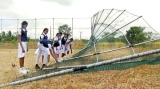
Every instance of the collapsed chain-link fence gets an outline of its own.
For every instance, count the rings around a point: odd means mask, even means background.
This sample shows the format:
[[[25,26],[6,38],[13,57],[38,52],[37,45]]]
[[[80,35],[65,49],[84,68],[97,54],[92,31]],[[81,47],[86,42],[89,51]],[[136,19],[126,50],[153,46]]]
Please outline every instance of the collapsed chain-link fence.
[[[154,50],[146,52],[136,54],[132,55],[125,56],[120,58],[116,58],[104,61],[105,60],[101,60],[100,62],[90,64],[86,64],[78,66],[66,67],[59,67],[58,68],[59,64],[55,64],[48,67],[50,68],[46,68],[42,70],[39,70],[35,72],[25,75],[24,75],[9,83],[6,85],[13,85],[22,84],[24,83],[33,81],[42,79],[47,78],[64,74],[69,74],[67,73],[73,74],[78,73],[91,72],[95,71],[112,70],[122,70],[135,67],[138,66],[146,64],[147,65],[151,65],[160,64],[160,59],[159,52],[160,54],[160,49],[156,49],[158,50]],[[67,61],[62,63],[63,64],[70,64],[70,60],[65,60]],[[79,59],[82,61],[86,61],[88,59]],[[76,60],[72,60],[75,62],[79,61],[78,59]],[[138,57],[141,60],[137,60]],[[130,61],[133,60],[135,61]],[[55,66],[57,67],[52,67]]]
[[[91,19],[91,35],[88,44],[71,58],[60,63],[53,64],[42,70],[22,76],[13,81],[16,81],[9,84],[19,84],[27,82],[41,79],[59,75],[67,73],[78,73],[94,71],[107,70],[121,70],[130,68],[138,66],[145,64],[159,64],[160,62],[159,56],[160,50],[159,51],[160,45],[160,34],[155,30],[140,16],[135,15],[124,10],[108,9],[107,10],[103,10],[95,14]]]

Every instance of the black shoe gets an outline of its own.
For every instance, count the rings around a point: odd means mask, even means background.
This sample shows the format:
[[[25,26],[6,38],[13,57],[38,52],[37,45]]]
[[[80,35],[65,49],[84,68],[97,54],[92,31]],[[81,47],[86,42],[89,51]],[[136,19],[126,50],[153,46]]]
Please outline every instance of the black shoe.
[[[39,65],[37,64],[36,63],[35,68],[36,70],[40,69]]]
[[[46,68],[48,66],[45,64],[43,64],[41,69]]]

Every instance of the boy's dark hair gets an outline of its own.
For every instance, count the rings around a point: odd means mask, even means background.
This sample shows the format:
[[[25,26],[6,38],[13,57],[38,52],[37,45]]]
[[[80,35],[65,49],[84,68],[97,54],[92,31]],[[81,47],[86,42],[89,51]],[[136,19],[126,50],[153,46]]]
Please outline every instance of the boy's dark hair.
[[[69,36],[69,34],[67,33],[63,34]]]
[[[21,25],[23,26],[24,25],[28,25],[28,22],[27,21],[23,21]]]
[[[60,32],[58,33],[62,35],[62,32]]]
[[[59,42],[55,41],[53,46],[56,47],[60,46],[59,45]]]
[[[56,36],[60,34],[61,33],[57,33]]]
[[[73,41],[73,38],[70,38],[71,41]]]
[[[44,28],[43,32],[47,30],[48,30],[48,28]]]

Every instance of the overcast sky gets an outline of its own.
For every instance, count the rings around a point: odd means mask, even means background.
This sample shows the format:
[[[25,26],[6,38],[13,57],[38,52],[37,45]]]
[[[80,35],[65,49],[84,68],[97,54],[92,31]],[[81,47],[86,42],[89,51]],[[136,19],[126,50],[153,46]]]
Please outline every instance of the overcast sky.
[[[92,16],[99,11],[100,11],[103,9],[111,9],[113,8],[123,10],[125,9],[130,12],[140,16],[142,15],[145,20],[155,29],[160,32],[160,1],[158,0],[0,0],[0,19],[22,19],[31,18],[29,19],[36,18],[73,18],[90,17]],[[85,35],[87,32],[85,33],[83,29],[83,32],[82,37],[90,37]],[[74,34],[78,35],[80,30],[79,30]]]

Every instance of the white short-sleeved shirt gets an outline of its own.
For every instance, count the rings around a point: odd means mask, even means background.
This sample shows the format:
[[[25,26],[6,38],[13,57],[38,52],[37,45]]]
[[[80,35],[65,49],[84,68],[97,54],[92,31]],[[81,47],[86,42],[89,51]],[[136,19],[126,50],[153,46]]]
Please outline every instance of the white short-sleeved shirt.
[[[58,41],[58,37],[56,36],[54,39],[54,41]]]
[[[61,39],[63,38],[58,38],[57,35],[54,39],[54,41],[58,41],[61,46]]]
[[[22,31],[26,31],[26,29],[22,28],[23,29],[18,29],[18,35],[21,35],[23,33],[20,31],[24,30]]]
[[[51,49],[52,45],[51,47],[51,44],[48,44],[48,48]],[[54,44],[54,43],[53,42],[53,44]]]
[[[70,42],[69,38],[66,42],[68,47],[71,43],[72,45],[72,42]]]
[[[44,33],[42,33],[40,37],[41,39],[40,40],[44,38],[44,36],[48,36]]]

